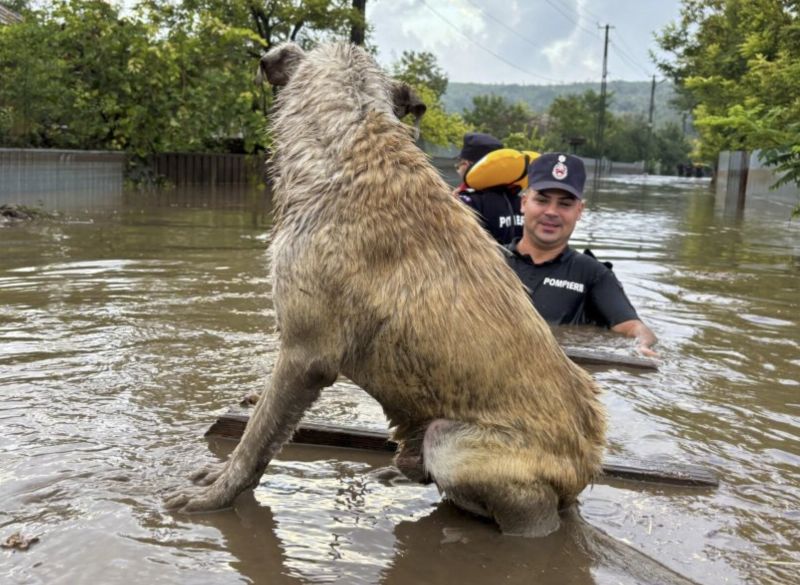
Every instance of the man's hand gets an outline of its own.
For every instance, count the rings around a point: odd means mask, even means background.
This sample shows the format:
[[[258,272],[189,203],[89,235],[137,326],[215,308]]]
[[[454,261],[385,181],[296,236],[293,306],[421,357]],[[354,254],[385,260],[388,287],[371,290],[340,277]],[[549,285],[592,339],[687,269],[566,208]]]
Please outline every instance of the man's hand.
[[[645,357],[658,357],[658,353],[652,349],[648,345],[640,344],[636,346],[636,351]]]
[[[635,319],[620,323],[611,328],[611,330],[636,339],[637,345],[636,350],[642,355],[648,357],[657,357],[658,354],[651,347],[657,343],[656,335],[640,320]]]

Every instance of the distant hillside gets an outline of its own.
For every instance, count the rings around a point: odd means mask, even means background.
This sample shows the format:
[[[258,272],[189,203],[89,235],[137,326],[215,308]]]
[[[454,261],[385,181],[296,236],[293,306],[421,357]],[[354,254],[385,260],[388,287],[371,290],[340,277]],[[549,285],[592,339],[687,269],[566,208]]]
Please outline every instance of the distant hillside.
[[[557,96],[571,94],[580,94],[591,88],[599,93],[600,83],[577,83],[561,85],[537,85],[460,83],[450,82],[443,98],[443,104],[449,112],[462,113],[465,108],[471,109],[473,96],[491,94],[501,96],[513,103],[520,101],[527,103],[535,112],[544,112]],[[612,96],[609,108],[615,114],[632,113],[648,115],[651,86],[651,82],[610,81],[607,89]],[[674,88],[669,82],[657,84],[655,98],[655,125],[660,126],[669,121],[681,124],[681,113],[674,110],[669,103],[674,95]]]

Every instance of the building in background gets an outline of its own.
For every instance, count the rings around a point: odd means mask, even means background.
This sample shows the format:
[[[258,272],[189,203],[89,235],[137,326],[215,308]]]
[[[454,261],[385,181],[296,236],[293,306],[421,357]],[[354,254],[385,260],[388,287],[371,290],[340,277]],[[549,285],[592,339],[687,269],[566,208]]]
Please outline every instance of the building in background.
[[[0,4],[0,25],[14,24],[15,23],[21,22],[22,18],[20,15],[12,11]]]

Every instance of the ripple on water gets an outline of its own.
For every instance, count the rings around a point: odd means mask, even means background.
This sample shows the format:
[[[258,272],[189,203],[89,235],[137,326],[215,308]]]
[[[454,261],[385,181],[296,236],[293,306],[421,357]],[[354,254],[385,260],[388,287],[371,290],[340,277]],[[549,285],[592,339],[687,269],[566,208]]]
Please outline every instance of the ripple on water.
[[[131,582],[227,584],[249,582],[445,583],[528,582],[534,573],[543,584],[565,582],[564,575],[601,584],[627,582],[571,541],[526,542],[501,537],[493,528],[441,505],[435,488],[383,482],[371,472],[387,460],[363,462],[352,454],[304,453],[293,446],[272,465],[253,495],[241,497],[233,510],[194,517],[174,516],[163,511],[160,494],[199,465],[227,455],[201,439],[211,420],[247,392],[264,389],[278,350],[264,249],[266,228],[241,208],[147,207],[136,197],[132,209],[92,223],[0,231],[0,305],[0,451],[0,523],[4,530],[43,535],[41,542],[24,555],[13,555],[13,579],[27,583]],[[610,260],[641,315],[659,334],[660,371],[594,370],[610,415],[609,436],[613,455],[649,460],[656,458],[708,466],[723,478],[718,490],[688,490],[625,483],[597,484],[580,496],[586,520],[700,582],[794,582],[800,554],[798,529],[800,451],[797,295],[798,274],[791,259],[797,253],[783,223],[728,224],[713,217],[713,198],[682,184],[675,188],[659,182],[618,181],[591,205],[575,236],[575,247],[592,247],[601,259]],[[308,417],[328,422],[386,428],[380,406],[344,379],[324,392]],[[629,354],[632,342],[607,332],[579,328],[565,333],[565,343]]]
[[[759,326],[770,327],[768,328],[787,327],[795,327],[795,322],[761,315],[740,313],[739,317],[744,320]]]
[[[284,460],[272,465],[263,479],[262,487],[255,491],[259,503],[269,506],[275,517],[276,531],[286,555],[285,563],[293,575],[314,581],[345,581],[357,583],[374,583],[380,580],[381,573],[390,567],[394,558],[395,540],[392,529],[398,522],[415,519],[431,513],[430,505],[441,499],[435,488],[415,485],[383,484],[368,473],[369,467],[362,464],[337,460],[317,460],[310,462],[289,462]]]

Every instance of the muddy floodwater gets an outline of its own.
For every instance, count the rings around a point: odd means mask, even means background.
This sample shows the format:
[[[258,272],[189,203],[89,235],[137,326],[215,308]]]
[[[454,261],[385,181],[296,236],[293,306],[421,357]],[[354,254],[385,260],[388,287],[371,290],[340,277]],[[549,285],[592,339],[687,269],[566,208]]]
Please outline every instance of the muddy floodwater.
[[[246,393],[264,388],[277,353],[266,254],[271,216],[268,197],[261,193],[217,190],[66,198],[46,203],[62,212],[56,220],[0,224],[0,541],[16,533],[40,539],[26,551],[0,549],[0,583],[51,584],[418,583],[472,585],[488,583],[593,584],[660,582],[655,572],[647,579],[599,547],[584,543],[569,520],[558,533],[541,540],[513,539],[441,502],[436,488],[390,481],[374,471],[389,463],[385,455],[319,447],[287,446],[254,491],[241,496],[232,510],[195,516],[167,513],[161,496],[199,465],[227,456],[232,445],[202,438],[212,421]],[[585,490],[579,505],[584,520],[664,566],[698,583],[800,584],[800,224],[783,213],[758,212],[734,220],[717,215],[706,181],[634,177],[604,182],[592,198],[572,242],[611,262],[638,310],[660,338],[661,369],[657,372],[594,367],[609,414],[609,453],[618,458],[702,465],[719,474],[718,489],[673,487],[604,480]],[[307,417],[319,421],[385,429],[381,407],[344,379],[324,393]],[[632,344],[602,330],[576,329],[557,332],[564,345],[628,353]]]

